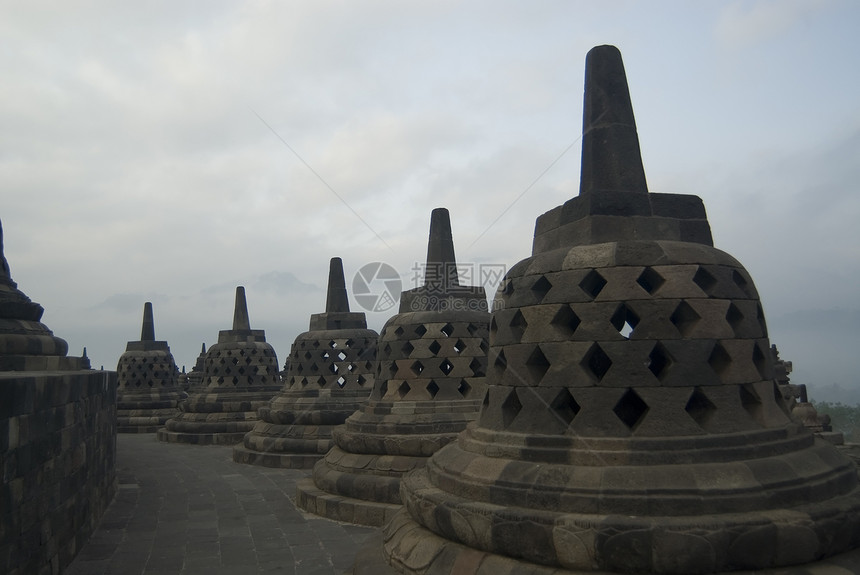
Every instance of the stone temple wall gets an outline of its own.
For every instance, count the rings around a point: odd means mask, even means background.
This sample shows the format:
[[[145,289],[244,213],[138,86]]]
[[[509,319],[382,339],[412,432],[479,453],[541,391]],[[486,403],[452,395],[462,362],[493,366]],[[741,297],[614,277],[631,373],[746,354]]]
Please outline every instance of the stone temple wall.
[[[0,372],[0,469],[3,475],[0,485],[0,572],[7,575],[58,574],[68,565],[96,527],[116,492],[116,372],[82,370],[56,372]]]

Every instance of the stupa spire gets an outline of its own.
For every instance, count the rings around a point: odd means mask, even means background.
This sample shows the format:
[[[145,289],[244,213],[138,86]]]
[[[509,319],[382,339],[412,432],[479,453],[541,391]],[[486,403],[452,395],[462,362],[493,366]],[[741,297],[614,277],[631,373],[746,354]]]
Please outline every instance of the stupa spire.
[[[446,208],[437,208],[432,210],[425,273],[425,285],[430,286],[438,283],[441,290],[445,291],[450,287],[455,287],[459,285],[449,212]]]
[[[594,48],[587,53],[586,61],[580,194],[608,192],[648,192],[632,105],[620,50],[613,46],[603,45]]]
[[[328,281],[326,308],[326,313],[348,312],[350,311],[344,276],[342,259],[338,257],[333,257],[330,261],[330,267]]]
[[[243,286],[237,286],[236,291],[234,311],[233,325],[232,329],[235,331],[248,331],[251,329],[244,288]]]
[[[0,222],[0,278],[10,278],[10,272],[8,264],[4,254],[2,222]]]
[[[155,336],[152,302],[145,302],[144,309],[140,341],[155,341]]]

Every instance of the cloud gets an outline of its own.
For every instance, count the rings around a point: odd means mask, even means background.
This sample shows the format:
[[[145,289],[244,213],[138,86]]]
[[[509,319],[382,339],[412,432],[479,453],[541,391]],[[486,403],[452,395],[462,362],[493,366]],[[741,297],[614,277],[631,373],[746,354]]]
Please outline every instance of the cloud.
[[[793,28],[801,24],[811,14],[833,5],[830,0],[739,0],[724,6],[714,29],[716,40],[723,45],[739,51],[749,49],[752,45],[759,44],[786,34]]]

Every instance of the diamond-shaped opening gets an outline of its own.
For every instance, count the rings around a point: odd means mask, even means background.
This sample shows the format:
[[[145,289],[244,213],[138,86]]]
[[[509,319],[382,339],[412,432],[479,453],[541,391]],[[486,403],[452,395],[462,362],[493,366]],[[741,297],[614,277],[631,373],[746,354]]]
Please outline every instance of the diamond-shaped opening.
[[[324,359],[329,359],[330,357],[329,353],[326,351],[322,353],[321,358]]]
[[[616,415],[629,429],[633,430],[641,421],[649,410],[648,406],[633,389],[629,388],[614,406],[613,411]]]
[[[304,366],[300,363],[299,363],[296,369],[299,374],[301,374],[304,370]]]
[[[550,404],[550,408],[554,415],[560,419],[564,423],[565,427],[570,425],[570,424],[581,409],[580,405],[578,404],[570,393],[568,389],[563,388],[556,396]]]
[[[498,328],[495,317],[494,315],[491,319],[490,326],[490,332],[493,333],[497,332]]]
[[[745,277],[737,270],[733,270],[732,277],[734,282],[745,294],[749,296],[749,283]]]
[[[506,357],[503,349],[499,349],[498,353],[494,361],[494,367],[498,370],[503,371],[506,369],[507,365]]]
[[[342,388],[346,383],[346,379],[342,376],[340,376],[336,381],[338,385],[338,386]]]
[[[321,376],[316,380],[317,385],[322,388],[323,386],[324,388],[327,382],[325,377]]]
[[[328,343],[328,346],[332,349],[334,349],[338,347],[338,345],[336,341],[332,340]]]
[[[357,367],[354,363],[350,363],[347,365],[347,369],[350,373],[354,371]]]
[[[407,341],[403,345],[401,349],[402,353],[408,357],[414,350],[414,346],[410,343],[412,342]]]
[[[408,383],[409,382],[403,381],[398,388],[397,391],[398,394],[401,399],[405,397],[407,395],[411,388]]]
[[[612,361],[596,342],[590,348],[583,358],[582,365],[600,382],[612,366]]]
[[[543,299],[552,287],[551,283],[545,276],[541,276],[531,287],[532,292],[536,295],[538,302],[542,301]]]
[[[386,343],[386,344],[383,349],[383,351],[386,355],[390,355],[392,350],[390,344]]]
[[[468,398],[469,394],[472,390],[472,386],[464,379],[461,380],[457,388],[457,390],[463,398]]]
[[[313,372],[318,372],[319,370],[319,368],[314,362],[309,369]]]
[[[345,344],[344,344],[346,348],[352,348],[355,342],[351,338],[346,340]]]
[[[478,332],[480,328],[471,323],[470,322],[467,326],[467,330],[470,334],[470,335],[474,336],[476,332]]]
[[[389,365],[389,369],[391,376],[392,376],[397,373],[398,369],[398,365],[396,361],[392,361]]]
[[[365,364],[365,368],[367,371],[371,371],[373,368],[374,367],[372,362],[371,361],[367,361]]]
[[[739,309],[734,303],[730,303],[725,316],[727,321],[730,325],[734,331],[737,331],[742,322],[744,318],[743,314]]]
[[[789,402],[793,403],[793,399],[790,397],[786,397],[783,393],[782,386],[775,381],[773,381],[773,388],[774,398],[778,407],[788,416],[791,417],[791,412]]]
[[[426,389],[432,398],[436,398],[435,397],[439,391],[439,387],[434,380],[432,380],[427,384]]]
[[[341,361],[343,361],[347,358],[347,354],[343,351],[340,351],[337,355],[336,357]]]
[[[469,366],[473,373],[474,377],[483,377],[487,374],[485,374],[484,362],[477,358],[475,358],[471,361]]]
[[[661,381],[665,378],[673,362],[672,358],[668,351],[659,341],[654,347],[649,355],[648,369]]]
[[[512,422],[522,409],[522,405],[518,397],[516,389],[512,389],[501,405],[501,412],[503,425],[503,429],[509,427]]]
[[[628,339],[632,337],[633,331],[640,320],[639,316],[626,304],[620,304],[611,318],[610,321],[619,334]]]
[[[571,307],[572,306],[566,304],[561,306],[551,320],[550,323],[565,332],[568,337],[573,334],[579,326],[581,322],[580,318],[576,314]]]
[[[768,368],[767,355],[763,353],[757,342],[753,347],[752,358],[754,364],[762,380],[767,380],[772,379],[772,374],[768,373]]]
[[[329,365],[329,368],[332,374],[337,374],[339,370],[339,368],[337,364],[333,363]]]
[[[505,278],[501,283],[500,288],[502,294],[508,296],[512,294],[514,290],[513,283],[514,282],[510,279]]]
[[[410,367],[410,368],[416,376],[419,375],[423,372],[424,368],[423,364],[419,361],[416,360]]]
[[[518,309],[513,316],[509,323],[512,332],[516,338],[517,341],[520,341],[528,325],[528,323],[523,315],[519,309]]]
[[[244,375],[245,373],[245,369],[244,367],[240,367],[238,370],[238,372],[240,375]]]
[[[651,267],[646,267],[639,276],[636,281],[645,291],[652,295],[665,283],[665,279]]]
[[[710,292],[717,282],[717,279],[703,267],[699,266],[693,278],[693,282],[702,289],[703,292],[710,296]]]
[[[404,333],[402,326],[398,326],[394,331],[395,335],[400,336]]]
[[[716,374],[722,376],[730,366],[732,361],[731,357],[722,345],[718,341],[714,346],[714,347],[708,359],[709,364]]]
[[[532,383],[538,384],[550,367],[550,363],[538,345],[534,349],[525,363],[531,377]]]
[[[454,367],[452,363],[447,359],[445,359],[440,363],[439,367],[442,372],[447,376],[452,371]]]
[[[422,337],[427,332],[427,328],[423,325],[419,325],[414,331],[417,336]]]
[[[441,349],[441,345],[438,341],[434,340],[428,347],[428,348],[434,355],[438,354]]]
[[[455,343],[453,347],[454,352],[458,354],[462,353],[467,345],[460,339],[458,339]]]
[[[579,284],[580,288],[593,299],[596,298],[605,286],[607,282],[603,276],[595,270],[592,269],[582,280]]]
[[[357,380],[357,382],[359,386],[363,386],[366,381],[367,381],[365,377],[362,375],[358,375]]]
[[[752,385],[739,385],[739,392],[742,406],[749,414],[754,419],[760,422],[762,414],[762,400]]]
[[[695,387],[684,409],[700,427],[705,428],[710,421],[716,411],[716,407],[701,390],[699,387]]]
[[[482,339],[479,345],[479,347],[481,350],[483,354],[487,354],[489,350],[489,346],[487,341],[488,340]]]
[[[454,326],[449,323],[447,323],[440,330],[443,335],[445,335],[445,337],[449,337],[453,334],[454,330]]]
[[[235,385],[238,385],[239,381],[240,381],[238,377],[234,376],[232,379],[232,383]]]
[[[314,348],[318,348],[320,345],[319,341],[317,341],[315,340],[312,345],[313,345]]]
[[[307,378],[302,378],[301,382],[301,386],[304,387],[307,385],[308,385],[309,382]]]
[[[683,337],[687,337],[693,330],[701,317],[687,302],[682,300],[675,309],[670,317],[672,323]]]

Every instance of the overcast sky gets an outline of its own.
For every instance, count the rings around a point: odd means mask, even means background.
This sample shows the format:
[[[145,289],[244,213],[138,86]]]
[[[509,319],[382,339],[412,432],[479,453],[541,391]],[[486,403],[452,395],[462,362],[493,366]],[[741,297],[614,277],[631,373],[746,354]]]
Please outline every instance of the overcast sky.
[[[46,309],[43,320],[78,356],[85,345],[94,366],[114,369],[127,341],[139,339],[143,302],[153,301],[157,339],[167,339],[179,365],[192,366],[203,342],[210,346],[231,324],[235,285],[245,285],[252,327],[264,329],[282,364],[296,335],[308,328],[309,314],[323,311],[329,257],[342,256],[350,291],[354,274],[365,264],[384,261],[399,271],[405,289],[414,285],[412,267],[425,259],[430,211],[437,206],[450,209],[457,257],[466,266],[512,265],[530,254],[535,218],[578,193],[584,57],[592,45],[615,44],[624,56],[650,191],[697,194],[705,201],[716,245],[745,264],[761,293],[772,341],[794,365],[794,383],[860,385],[855,358],[860,347],[860,104],[860,4],[853,0],[683,1],[459,1],[94,2],[0,2],[0,175],[6,256],[18,287]],[[370,326],[378,330],[394,310],[367,314]]]

